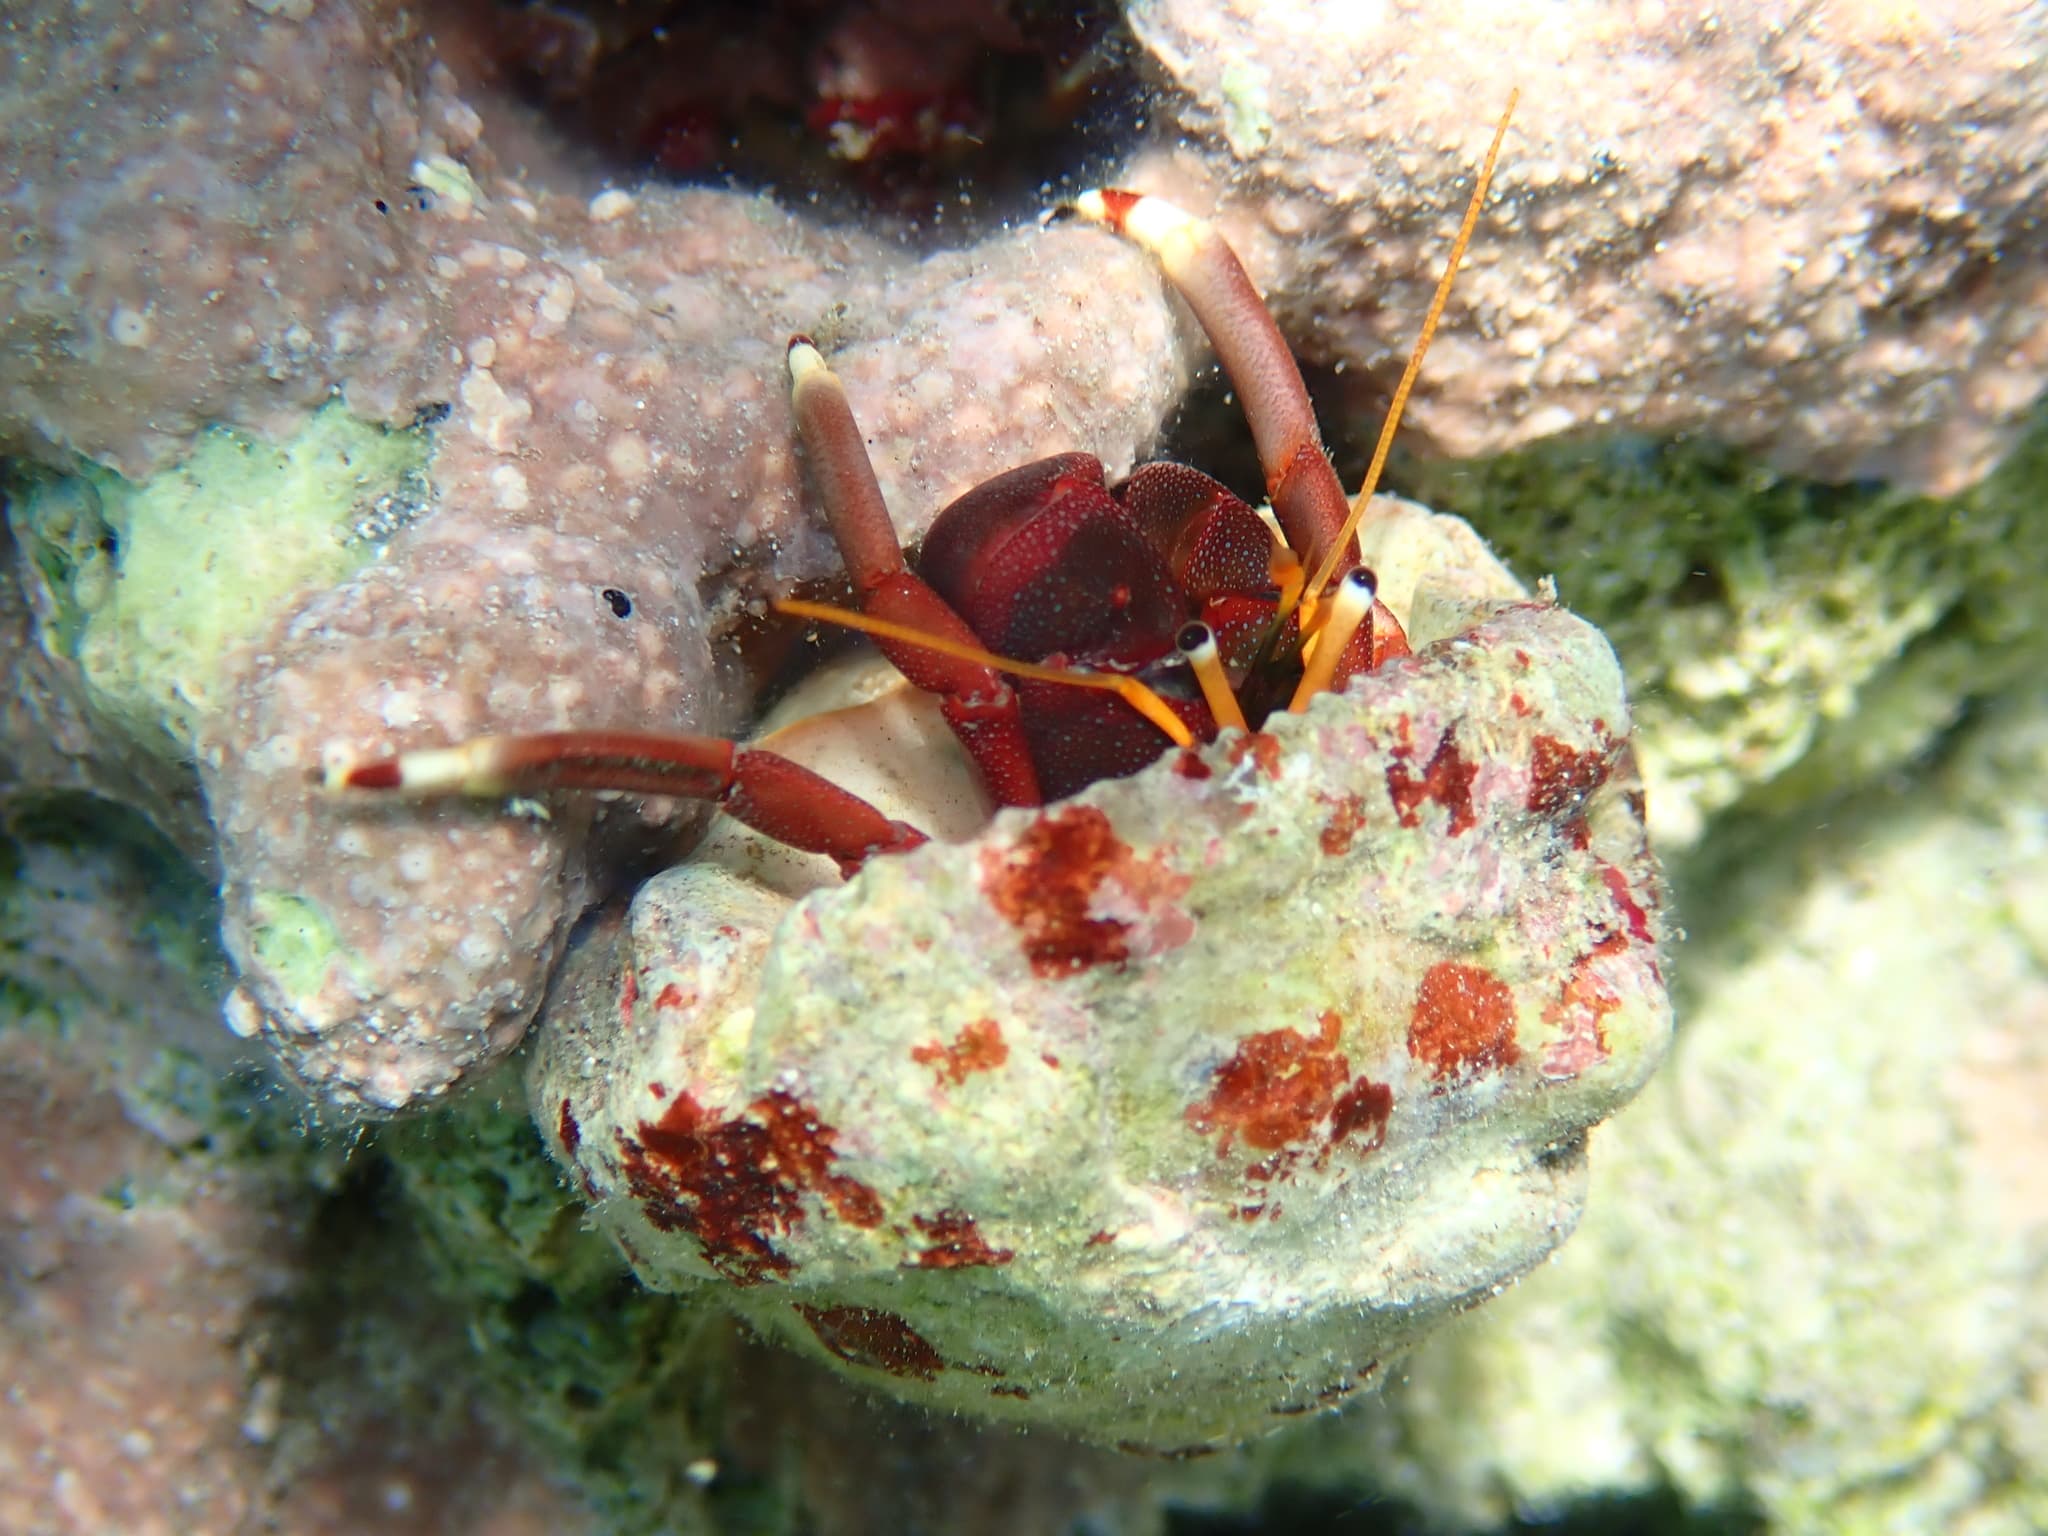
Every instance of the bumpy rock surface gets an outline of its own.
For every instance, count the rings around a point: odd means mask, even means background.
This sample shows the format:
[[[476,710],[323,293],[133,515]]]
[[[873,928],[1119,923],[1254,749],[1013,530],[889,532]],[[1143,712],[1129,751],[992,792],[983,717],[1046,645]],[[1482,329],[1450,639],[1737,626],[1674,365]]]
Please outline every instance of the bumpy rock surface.
[[[419,1292],[396,1290],[381,1259],[374,1286],[351,1290],[346,1314],[320,1293],[327,1283],[313,1176],[332,1187],[320,1152],[231,1078],[235,1043],[217,1025],[217,957],[194,922],[206,889],[133,822],[71,801],[0,805],[0,1262],[7,1311],[0,1335],[0,1530],[37,1536],[118,1531],[135,1536],[262,1530],[333,1536],[370,1529],[455,1536],[534,1536],[590,1530],[572,1500],[554,1489],[483,1415],[474,1395],[421,1393],[392,1362],[439,1350],[456,1325],[401,1341],[390,1320],[419,1313]]]
[[[291,432],[332,392],[373,421],[439,416],[428,470],[436,495],[381,521],[367,505],[345,521],[348,580],[269,584],[252,618],[157,689],[181,700],[164,729],[201,761],[222,844],[228,941],[243,974],[229,1020],[268,1037],[291,1069],[336,1102],[394,1109],[433,1093],[517,1043],[586,886],[587,817],[523,824],[457,810],[365,816],[307,795],[323,750],[374,750],[490,730],[585,724],[729,730],[744,714],[745,687],[713,660],[712,634],[742,617],[756,581],[829,572],[837,561],[802,505],[781,358],[792,331],[828,338],[908,538],[957,491],[1035,454],[1080,447],[1127,467],[1182,382],[1166,359],[1170,317],[1144,255],[1079,229],[1000,235],[978,250],[919,257],[873,237],[819,230],[761,198],[704,189],[601,190],[502,109],[492,136],[434,47],[464,57],[461,25],[424,38],[395,6],[202,4],[134,6],[106,25],[81,12],[41,16],[20,33],[0,94],[17,169],[5,204],[16,238],[0,323],[0,443],[51,458],[80,451],[139,475],[176,458],[209,420]],[[268,497],[239,499],[244,542],[267,540]],[[54,608],[83,605],[78,573],[67,567]],[[141,549],[99,587],[140,582]]]
[[[1348,1477],[1419,1501],[1446,1526],[1488,1530],[1586,1500],[1669,1489],[1693,1509],[1757,1507],[1776,1531],[1954,1531],[2019,1536],[2048,1524],[2048,838],[2048,695],[2034,685],[1987,712],[1936,772],[1862,796],[1821,829],[1772,826],[1695,908],[1702,930],[1686,952],[1685,1028],[1670,1069],[1601,1134],[1588,1217],[1569,1247],[1512,1295],[1417,1351],[1383,1403],[1280,1451],[1288,1474],[1321,1483]]]
[[[1709,443],[1659,444],[1628,436],[1538,448],[1479,464],[1406,465],[1403,488],[1437,509],[1470,517],[1518,569],[1554,572],[1561,597],[1609,634],[1630,678],[1653,843],[1666,859],[1708,837],[1715,820],[1739,800],[1780,809],[1821,800],[1910,767],[1983,703],[2034,674],[2048,629],[2048,520],[2039,515],[2048,463],[2048,414],[2039,413],[2013,454],[1980,484],[1958,497],[1936,500],[1878,484],[1845,488],[1779,475],[1749,456]]]
[[[1378,530],[1392,594],[1431,645],[1296,716],[1034,813],[1006,812],[976,838],[873,861],[854,879],[796,900],[751,878],[747,855],[683,865],[643,887],[629,919],[592,939],[544,1033],[533,1076],[536,1114],[642,1278],[666,1289],[718,1283],[756,1324],[906,1397],[1159,1450],[1232,1439],[1343,1397],[1413,1339],[1530,1267],[1570,1232],[1582,1194],[1585,1129],[1632,1095],[1662,1054],[1671,1022],[1658,962],[1657,891],[1636,799],[1620,671],[1600,634],[1550,603],[1417,591],[1399,550],[1472,549],[1469,531],[1405,508]],[[1485,556],[1467,589],[1502,576]]]
[[[1832,477],[1878,477],[1948,495],[1987,473],[2048,381],[2048,269],[2038,208],[2048,185],[2048,14],[2026,0],[2001,0],[1953,12],[1876,3],[1787,9],[1745,2],[1698,12],[1618,1],[1573,7],[1568,21],[1543,9],[1330,7],[1306,0],[1246,6],[1223,0],[1135,0],[1131,23],[1175,89],[1163,102],[1195,147],[1141,156],[1132,180],[1217,213],[1305,355],[1363,375],[1371,408],[1408,346],[1489,123],[1522,88],[1488,217],[1411,416],[1418,430],[1458,457],[1489,454],[1566,431],[1598,427],[1705,434],[1760,450],[1785,468]]]

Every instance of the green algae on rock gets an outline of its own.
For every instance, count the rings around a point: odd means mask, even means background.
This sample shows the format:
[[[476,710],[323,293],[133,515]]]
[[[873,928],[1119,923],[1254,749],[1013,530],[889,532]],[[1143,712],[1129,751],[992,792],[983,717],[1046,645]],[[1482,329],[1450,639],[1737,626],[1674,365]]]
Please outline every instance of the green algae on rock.
[[[1563,1241],[1582,1200],[1585,1130],[1630,1097],[1660,1059],[1671,1024],[1658,958],[1658,881],[1644,841],[1620,671],[1599,632],[1546,601],[1529,601],[1461,524],[1390,503],[1376,526],[1391,595],[1420,648],[1309,710],[1035,812],[1005,812],[971,838],[873,862],[843,886],[727,824],[711,853],[649,882],[626,917],[586,937],[545,1019],[530,1082],[542,1129],[642,1278],[661,1289],[715,1290],[766,1333],[906,1399],[1157,1451],[1235,1440],[1344,1397],[1435,1324],[1492,1294]]]
[[[1711,444],[1611,438],[1554,443],[1474,464],[1403,463],[1401,481],[1424,501],[1478,520],[1511,561],[1526,569],[1555,571],[1563,596],[1609,632],[1636,690],[1638,743],[1656,842],[1666,853],[1701,840],[1714,816],[1739,802],[1781,806],[1854,787],[1921,754],[1972,702],[1998,693],[2023,673],[2044,624],[2038,594],[2048,580],[2048,521],[2039,516],[2039,488],[2048,472],[2048,416],[2038,416],[2014,453],[1983,483],[1945,500],[1878,485],[1832,486],[1784,474],[1739,451]]]
[[[42,622],[43,644],[77,661],[92,701],[132,738],[154,749],[190,755],[202,719],[220,703],[231,655],[277,619],[296,595],[334,584],[373,556],[380,543],[425,505],[428,440],[421,431],[389,431],[351,416],[340,403],[330,403],[281,444],[265,444],[226,428],[206,432],[183,461],[139,483],[88,463],[71,475],[30,477],[9,501]]]
[[[2048,1529],[2048,1120],[2048,1038],[2048,695],[2035,686],[1988,708],[1935,770],[1836,807],[1825,830],[1796,834],[1783,820],[1721,831],[1747,847],[1692,904],[1701,913],[1687,956],[1683,1034],[1671,1069],[1601,1133],[1588,1214],[1573,1243],[1502,1301],[1418,1349],[1382,1403],[1275,1452],[1264,1473],[1326,1486],[1349,1479],[1417,1502],[1444,1528],[1493,1529],[1511,1513],[1535,1519],[1585,1501],[1673,1487],[1691,1509],[1757,1509],[1773,1531],[1954,1531],[2011,1536]]]

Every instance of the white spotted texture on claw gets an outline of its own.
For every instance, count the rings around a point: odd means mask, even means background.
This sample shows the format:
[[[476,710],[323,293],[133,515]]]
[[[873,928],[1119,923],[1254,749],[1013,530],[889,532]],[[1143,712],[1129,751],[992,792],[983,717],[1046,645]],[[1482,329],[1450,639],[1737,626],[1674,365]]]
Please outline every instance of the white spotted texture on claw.
[[[1402,509],[1376,535],[1464,559],[1463,578],[1422,587],[1390,548],[1383,588],[1400,591],[1419,651],[1253,736],[1182,754],[1038,812],[1006,811],[969,842],[933,844],[791,901],[710,862],[670,870],[579,950],[535,1063],[532,1088],[551,1142],[644,1280],[666,1289],[716,1287],[761,1328],[899,1396],[1161,1452],[1223,1442],[1342,1398],[1430,1328],[1528,1269],[1568,1235],[1583,1199],[1586,1129],[1629,1099],[1663,1054],[1672,1020],[1658,964],[1657,876],[1645,844],[1621,675],[1603,636],[1556,605],[1495,594],[1516,590],[1460,524]]]

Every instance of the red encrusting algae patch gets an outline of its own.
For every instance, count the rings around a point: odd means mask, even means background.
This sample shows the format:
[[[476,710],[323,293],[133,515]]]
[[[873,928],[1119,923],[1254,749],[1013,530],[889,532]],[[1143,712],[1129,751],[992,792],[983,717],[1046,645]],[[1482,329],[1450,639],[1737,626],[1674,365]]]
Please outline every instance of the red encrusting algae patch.
[[[1356,835],[1365,825],[1367,814],[1365,802],[1359,795],[1323,796],[1322,798],[1332,809],[1331,817],[1319,834],[1319,844],[1324,854],[1330,857],[1340,857],[1348,853]]]
[[[1303,1140],[1330,1111],[1350,1074],[1347,1059],[1335,1051],[1341,1035],[1341,1018],[1332,1011],[1324,1011],[1316,1038],[1288,1027],[1254,1034],[1241,1040],[1235,1054],[1216,1068],[1211,1096],[1185,1111],[1186,1122],[1200,1134],[1221,1130],[1217,1155],[1224,1155],[1240,1135],[1248,1147],[1269,1152]]]
[[[697,1001],[695,993],[686,995],[678,983],[671,981],[663,986],[655,999],[656,1009],[673,1009],[693,1004]]]
[[[1617,906],[1622,909],[1630,935],[1636,942],[1648,945],[1654,942],[1649,917],[1644,908],[1633,899],[1627,877],[1622,870],[1611,864],[1602,864],[1602,878]]]
[[[1544,1022],[1558,1030],[1557,1036],[1545,1047],[1540,1066],[1545,1078],[1569,1079],[1608,1058],[1609,1052],[1604,1026],[1605,1016],[1623,1006],[1621,998],[1591,970],[1597,959],[1623,952],[1628,940],[1614,933],[1578,959],[1557,1000],[1545,1009]]]
[[[1227,749],[1233,766],[1241,765],[1249,755],[1259,772],[1269,779],[1279,779],[1282,748],[1277,737],[1261,731],[1232,737]]]
[[[899,1316],[877,1309],[849,1306],[826,1308],[801,1305],[796,1309],[827,1350],[846,1362],[925,1382],[933,1381],[947,1364],[934,1347]]]
[[[959,1086],[973,1073],[994,1070],[1008,1061],[1009,1049],[995,1020],[984,1018],[964,1026],[950,1045],[929,1043],[913,1047],[910,1057],[919,1064],[934,1066],[937,1080]]]
[[[1130,859],[1132,850],[1116,838],[1106,815],[1094,807],[1077,806],[1043,815],[1030,825],[1007,856],[993,849],[983,853],[982,885],[999,912],[1019,929],[1035,975],[1068,976],[1096,964],[1120,962],[1128,957],[1128,924],[1118,919],[1091,917],[1089,905],[1112,866]]]
[[[621,1022],[629,1028],[632,1024],[632,1015],[638,1000],[639,992],[637,972],[629,966],[625,970],[621,987],[619,1007]]]
[[[1127,904],[1143,911],[1169,902],[1186,890],[1189,880],[1154,861],[1140,861],[1116,835],[1106,815],[1094,806],[1069,806],[1037,817],[1008,851],[992,848],[981,854],[982,888],[998,912],[1017,927],[1034,973],[1042,977],[1071,976],[1098,964],[1122,962],[1130,957],[1133,924],[1118,917],[1092,915],[1096,897],[1107,881],[1119,886]]]
[[[699,1241],[706,1261],[737,1284],[753,1284],[770,1275],[788,1275],[794,1266],[773,1244],[806,1216],[802,1196],[809,1191],[823,1198],[841,1220],[865,1229],[879,1225],[883,1207],[873,1188],[832,1170],[834,1130],[797,1099],[779,1090],[755,1100],[744,1114],[719,1121],[686,1092],[678,1093],[658,1121],[640,1123],[637,1140],[619,1134],[620,1157],[629,1188],[651,1224],[663,1231],[685,1230]]]
[[[580,1145],[580,1127],[572,1111],[571,1100],[565,1096],[561,1102],[558,1120],[558,1137],[566,1155],[573,1157]]]
[[[1327,1144],[1333,1150],[1356,1134],[1360,1137],[1358,1150],[1362,1152],[1376,1151],[1384,1145],[1393,1104],[1392,1086],[1361,1077],[1339,1097],[1332,1109]]]
[[[1422,774],[1414,777],[1405,761],[1391,762],[1386,773],[1390,798],[1403,828],[1418,826],[1420,805],[1433,799],[1449,812],[1449,833],[1454,836],[1471,829],[1477,823],[1471,802],[1471,790],[1477,767],[1463,758],[1451,733],[1446,732]]]
[[[1511,990],[1491,973],[1479,967],[1452,962],[1438,962],[1426,972],[1418,988],[1407,1041],[1410,1055],[1427,1065],[1438,1080],[1510,1066],[1518,1059],[1515,1004]]]
[[[915,1261],[917,1268],[946,1269],[1007,1265],[1015,1256],[1013,1250],[994,1248],[980,1234],[974,1218],[962,1210],[947,1207],[931,1217],[913,1214],[912,1224],[934,1244],[920,1253]]]
[[[1526,806],[1533,813],[1550,816],[1575,808],[1608,778],[1609,760],[1605,753],[1577,750],[1556,738],[1546,735],[1535,738],[1531,761],[1531,785]]]

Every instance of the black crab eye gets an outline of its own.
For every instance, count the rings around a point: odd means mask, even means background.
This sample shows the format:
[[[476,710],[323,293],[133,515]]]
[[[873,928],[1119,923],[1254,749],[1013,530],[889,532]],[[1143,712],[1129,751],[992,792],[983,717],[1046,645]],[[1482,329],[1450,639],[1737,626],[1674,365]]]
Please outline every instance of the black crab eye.
[[[620,589],[607,587],[600,594],[616,617],[623,619],[630,617],[633,610],[632,599]]]

